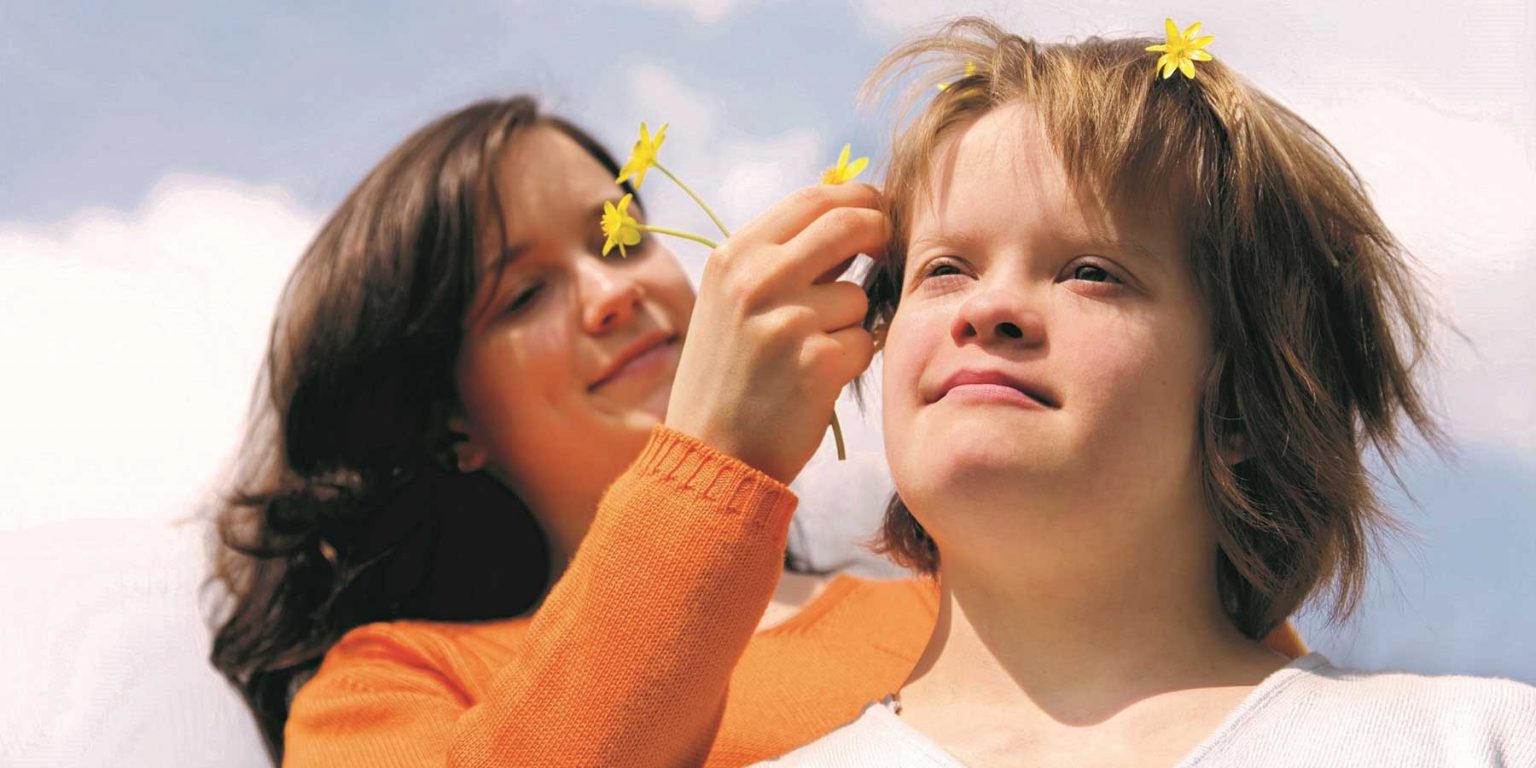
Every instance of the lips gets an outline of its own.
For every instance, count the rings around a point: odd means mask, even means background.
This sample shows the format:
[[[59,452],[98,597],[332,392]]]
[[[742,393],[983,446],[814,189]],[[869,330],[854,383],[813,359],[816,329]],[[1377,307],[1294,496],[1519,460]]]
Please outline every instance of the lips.
[[[1047,388],[1022,376],[998,369],[990,368],[962,368],[949,376],[936,390],[932,391],[926,401],[930,404],[941,400],[956,388],[973,385],[986,385],[1006,387],[1021,393],[1036,403],[1048,409],[1058,409],[1060,400]]]
[[[598,377],[589,384],[588,390],[593,391],[619,376],[627,365],[651,350],[670,343],[676,339],[676,333],[657,331],[646,335],[621,350],[609,362]]]

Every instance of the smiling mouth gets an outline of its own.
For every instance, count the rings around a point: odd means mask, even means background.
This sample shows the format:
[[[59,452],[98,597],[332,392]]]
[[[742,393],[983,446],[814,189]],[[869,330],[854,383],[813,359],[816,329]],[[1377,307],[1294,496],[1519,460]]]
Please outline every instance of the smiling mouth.
[[[594,392],[613,382],[625,378],[632,373],[650,368],[680,338],[677,333],[667,337],[658,339],[653,343],[629,355],[627,359],[602,378],[588,386],[588,392]]]

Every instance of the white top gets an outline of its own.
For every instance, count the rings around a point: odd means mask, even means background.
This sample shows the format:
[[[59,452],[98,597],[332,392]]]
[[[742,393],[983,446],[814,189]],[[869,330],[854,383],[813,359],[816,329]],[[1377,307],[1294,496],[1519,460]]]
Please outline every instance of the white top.
[[[1314,768],[1332,766],[1409,768],[1419,766],[1498,766],[1536,768],[1536,687],[1508,680],[1454,676],[1428,676],[1400,673],[1366,673],[1335,668],[1321,654],[1313,653],[1295,660],[1263,680],[1225,719],[1215,731],[1178,763],[1178,767],[1244,766]],[[965,768],[962,762],[897,716],[893,699],[868,704],[856,720],[803,747],[760,765],[827,768],[886,765],[895,768]]]

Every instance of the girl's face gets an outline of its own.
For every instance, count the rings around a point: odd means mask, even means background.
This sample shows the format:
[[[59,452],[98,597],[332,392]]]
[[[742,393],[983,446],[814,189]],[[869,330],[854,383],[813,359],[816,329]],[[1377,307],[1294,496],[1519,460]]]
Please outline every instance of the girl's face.
[[[603,258],[599,218],[605,201],[617,202],[623,193],[608,170],[564,133],[542,125],[526,132],[509,144],[498,164],[500,215],[506,223],[507,264],[486,263],[468,317],[456,372],[463,414],[452,426],[468,436],[458,447],[461,470],[486,468],[518,492],[541,517],[596,503],[598,495],[640,451],[650,429],[664,418],[677,361],[694,303],[694,291],[674,255],[649,235],[622,259],[617,250]],[[485,252],[496,254],[501,238],[492,217]]]
[[[971,541],[984,541],[1003,526],[1040,524],[1015,513],[1018,509],[1061,510],[1074,520],[1123,525],[1102,515],[1148,504],[1170,510],[1201,501],[1196,414],[1210,357],[1209,329],[1175,227],[1166,220],[1120,215],[1076,194],[1033,109],[1021,104],[995,109],[941,144],[931,173],[933,193],[915,200],[902,296],[884,345],[884,429],[888,459],[898,491],[939,544],[973,525]],[[946,514],[958,508],[1005,511],[1001,518]]]

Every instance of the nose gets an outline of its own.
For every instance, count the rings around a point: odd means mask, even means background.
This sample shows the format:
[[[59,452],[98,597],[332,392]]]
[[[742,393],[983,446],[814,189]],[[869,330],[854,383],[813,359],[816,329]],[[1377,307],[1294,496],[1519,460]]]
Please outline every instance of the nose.
[[[952,337],[957,344],[978,343],[984,346],[997,345],[1026,348],[1040,346],[1045,342],[1045,325],[1041,315],[1029,307],[1020,292],[993,288],[974,293],[960,306],[951,326]]]
[[[592,335],[606,334],[629,323],[643,300],[645,292],[641,283],[626,265],[609,263],[603,259],[583,259],[579,271],[579,280],[582,302],[582,321],[586,332]]]

